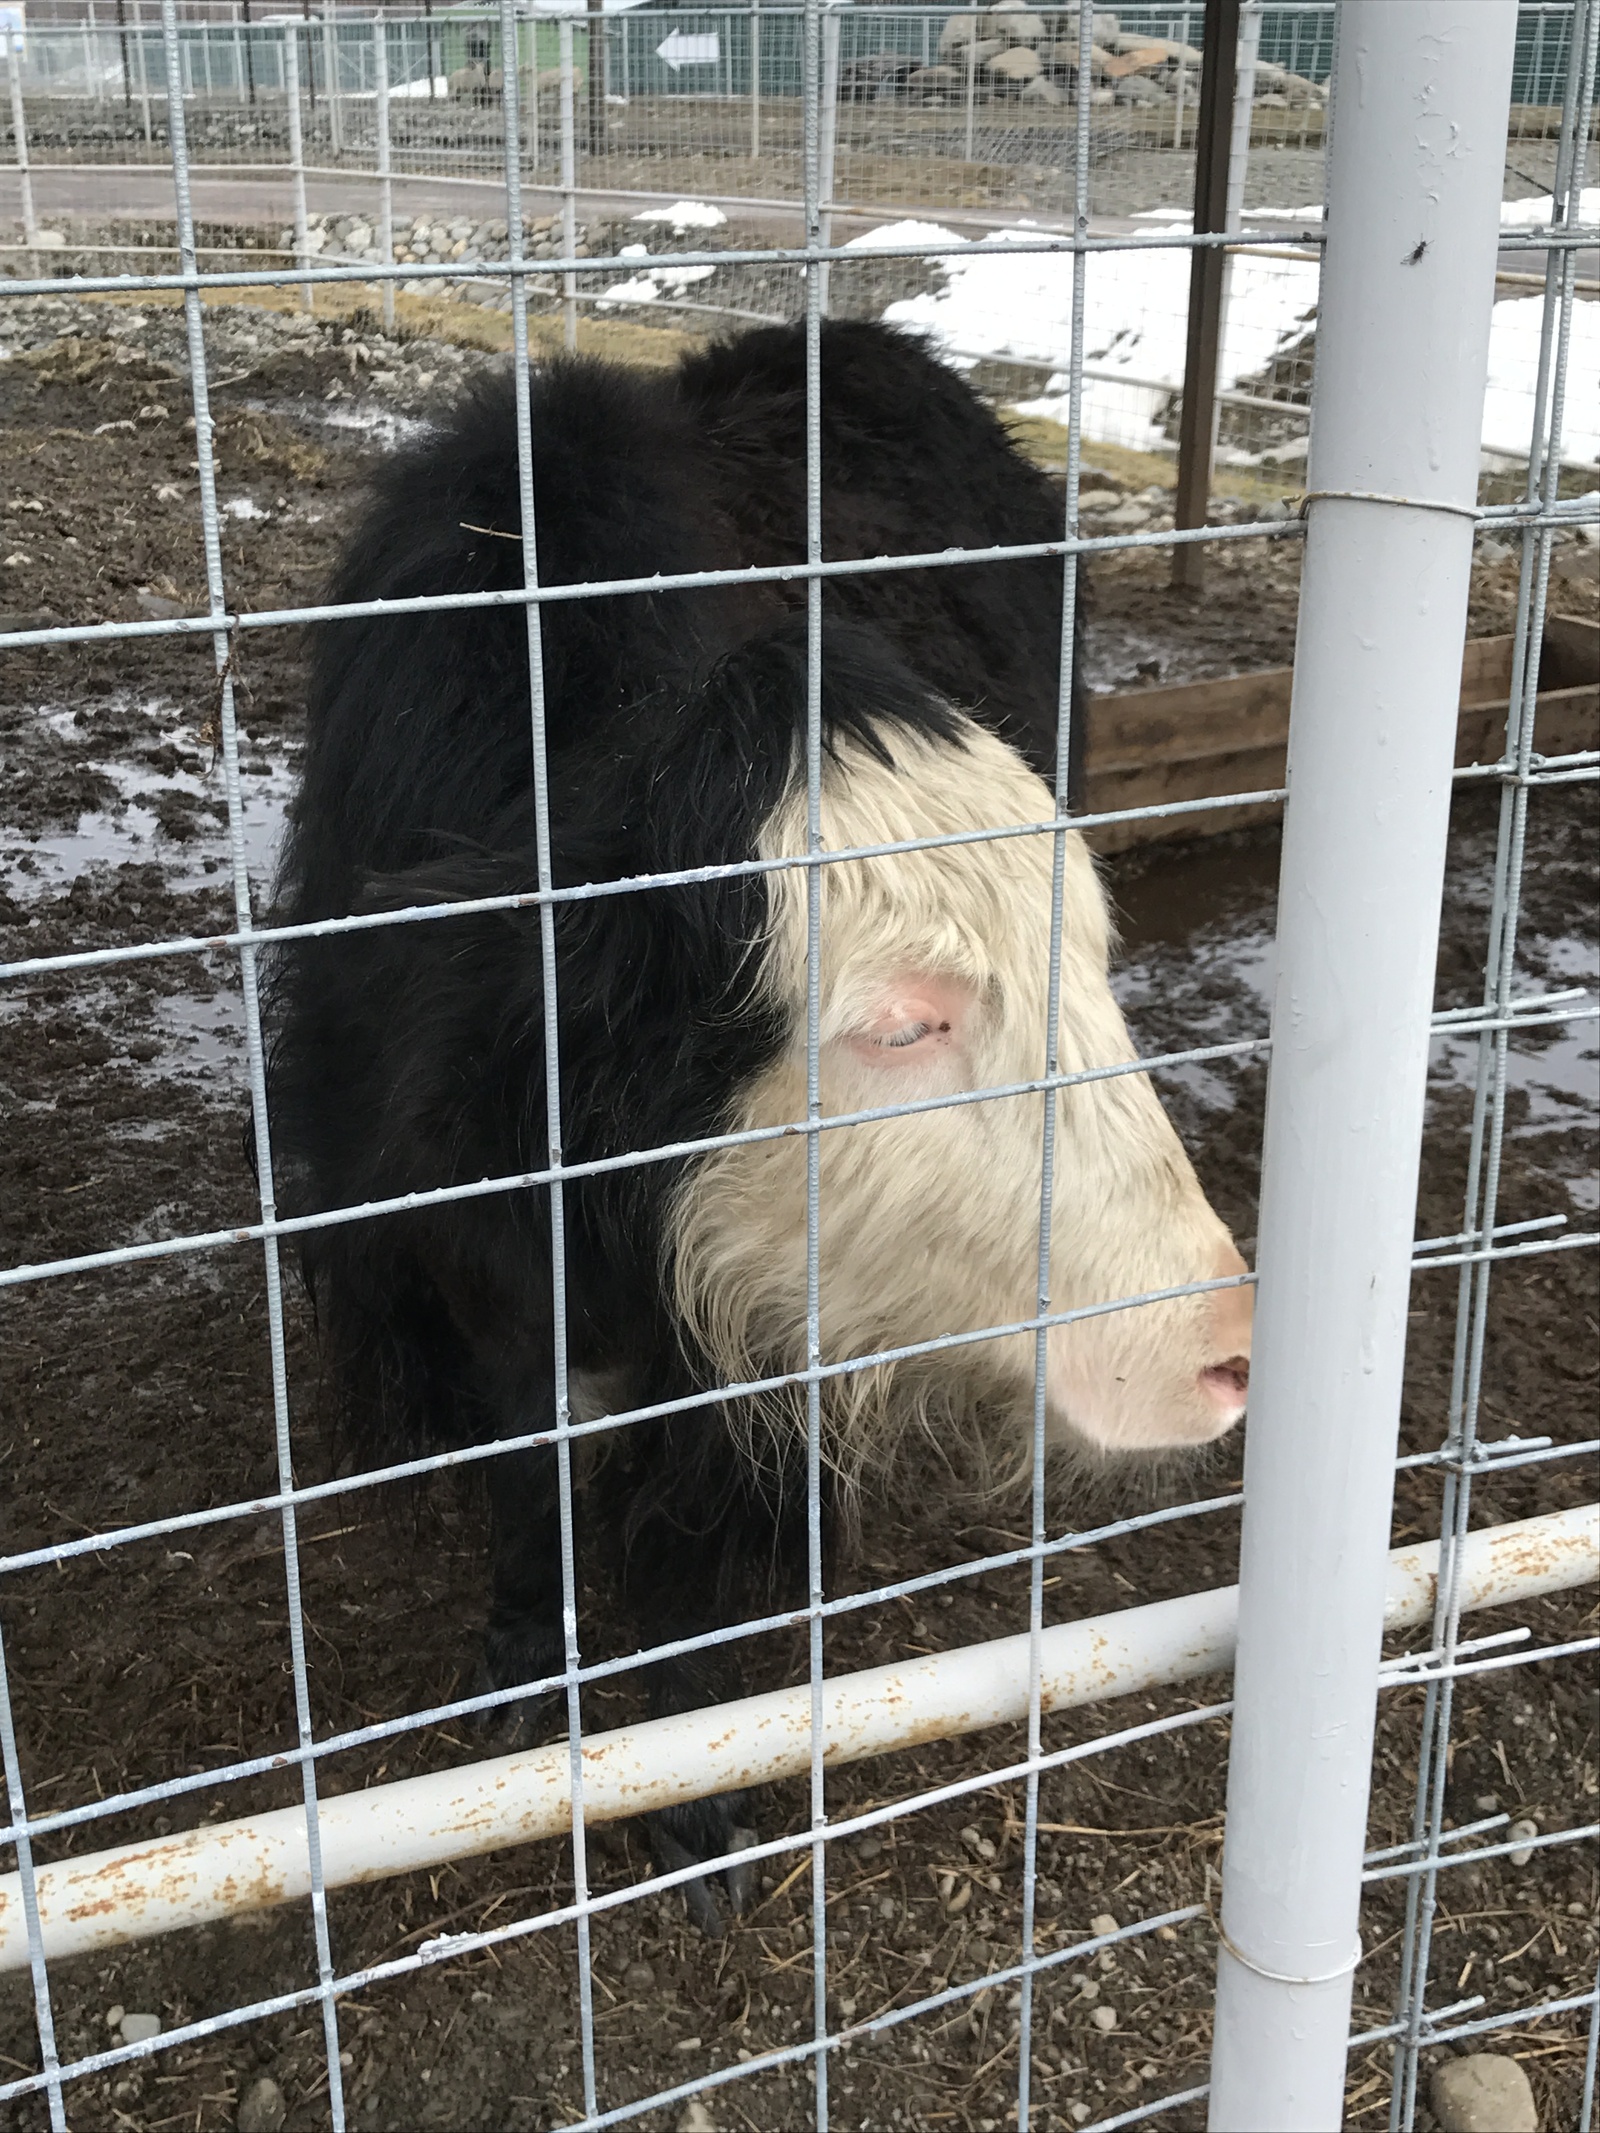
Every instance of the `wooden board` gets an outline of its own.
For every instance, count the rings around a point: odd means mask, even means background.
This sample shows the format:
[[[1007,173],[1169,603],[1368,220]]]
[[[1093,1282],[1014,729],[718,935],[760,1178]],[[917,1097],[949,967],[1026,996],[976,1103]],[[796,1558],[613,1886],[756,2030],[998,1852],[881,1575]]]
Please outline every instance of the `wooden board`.
[[[1204,682],[1090,698],[1088,710],[1085,811],[1092,813],[1281,788],[1285,781],[1292,669],[1280,668]],[[1556,616],[1548,619],[1542,654],[1534,746],[1540,754],[1557,755],[1600,747],[1600,628],[1580,618]],[[1469,641],[1464,650],[1456,759],[1458,766],[1495,762],[1503,745],[1512,677],[1514,638],[1499,636]],[[1107,853],[1150,841],[1204,837],[1270,820],[1280,812],[1281,802],[1256,802],[1170,818],[1110,825],[1088,833],[1092,846]]]

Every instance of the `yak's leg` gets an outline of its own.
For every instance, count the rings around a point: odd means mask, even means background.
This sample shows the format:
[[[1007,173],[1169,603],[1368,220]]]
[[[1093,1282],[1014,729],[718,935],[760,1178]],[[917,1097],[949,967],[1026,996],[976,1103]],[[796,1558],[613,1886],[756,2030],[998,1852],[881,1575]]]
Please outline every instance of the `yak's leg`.
[[[628,1513],[627,1588],[633,1612],[650,1646],[698,1638],[768,1609],[804,1544],[803,1488],[758,1485],[740,1464],[721,1417],[689,1417],[660,1429],[634,1474]],[[747,1847],[754,1794],[743,1790],[660,1809],[648,1819],[657,1870],[673,1871]],[[660,1661],[650,1670],[649,1697],[652,1717],[670,1716],[735,1699],[745,1691],[741,1641],[715,1643]],[[720,1934],[725,1924],[713,1883],[735,1914],[746,1906],[753,1881],[751,1868],[733,1865],[714,1876],[682,1884],[690,1915],[708,1934]]]
[[[491,1520],[491,1605],[484,1641],[484,1666],[489,1688],[504,1689],[548,1680],[563,1671],[565,1663],[557,1460],[553,1449],[523,1449],[485,1463]],[[509,1749],[531,1746],[560,1726],[560,1689],[551,1688],[500,1707],[488,1716]]]

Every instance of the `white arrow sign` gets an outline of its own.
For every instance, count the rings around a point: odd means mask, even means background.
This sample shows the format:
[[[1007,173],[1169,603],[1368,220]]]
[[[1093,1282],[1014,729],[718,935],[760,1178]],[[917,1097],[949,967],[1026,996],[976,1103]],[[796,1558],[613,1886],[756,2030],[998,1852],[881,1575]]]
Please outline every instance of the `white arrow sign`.
[[[719,38],[717,33],[689,35],[673,31],[657,49],[657,54],[674,72],[686,65],[715,64],[720,58]]]

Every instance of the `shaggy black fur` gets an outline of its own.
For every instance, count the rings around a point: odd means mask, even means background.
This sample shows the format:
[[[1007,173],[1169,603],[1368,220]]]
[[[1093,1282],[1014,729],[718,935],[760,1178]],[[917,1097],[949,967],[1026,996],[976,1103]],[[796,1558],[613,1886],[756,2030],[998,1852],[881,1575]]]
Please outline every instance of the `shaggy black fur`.
[[[530,911],[439,920],[284,945],[269,970],[270,1093],[280,1205],[296,1214],[546,1167],[548,1143],[540,915]],[[543,627],[553,878],[564,887],[748,858],[801,760],[805,722],[804,624],[773,588],[741,588],[548,604]],[[537,882],[527,637],[520,607],[327,624],[314,639],[308,751],[280,875],[281,922],[526,891]],[[533,391],[540,577],[549,584],[778,559],[796,550],[799,340],[758,333],[655,378],[572,361],[538,374]],[[553,1424],[552,1208],[546,1190],[531,1188],[307,1233],[303,1259],[354,1447],[370,1462],[538,1430]],[[556,905],[561,1150],[571,1165],[714,1133],[785,1034],[750,990],[767,904],[759,877],[591,897]],[[958,737],[937,690],[975,704],[1038,759],[1052,754],[1061,570],[1054,564],[941,570],[829,590],[823,724],[892,757],[897,729]],[[838,325],[824,336],[829,553],[1034,537],[1049,495],[963,386],[883,330]],[[619,1431],[589,1497],[655,1643],[735,1618],[795,1554],[798,1476],[756,1477],[738,1460],[722,1410],[709,1407]],[[343,601],[518,585],[521,571],[511,384],[507,378],[465,397],[426,440],[388,463],[332,591]],[[603,1381],[610,1407],[671,1401],[715,1382],[684,1345],[662,1269],[664,1220],[683,1166],[665,1160],[568,1183],[562,1198],[569,1364]],[[494,1565],[487,1671],[502,1688],[548,1678],[563,1666],[553,1454],[515,1453],[488,1463]],[[671,1865],[726,1849],[737,1801],[713,1801],[656,1819],[657,1852]],[[735,1671],[716,1656],[656,1669],[653,1708],[681,1710],[735,1691]]]

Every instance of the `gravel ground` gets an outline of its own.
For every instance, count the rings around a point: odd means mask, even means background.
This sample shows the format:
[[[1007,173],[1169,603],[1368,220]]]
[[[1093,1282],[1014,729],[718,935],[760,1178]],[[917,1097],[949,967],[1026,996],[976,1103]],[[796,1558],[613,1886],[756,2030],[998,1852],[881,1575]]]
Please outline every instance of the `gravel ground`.
[[[0,1351],[7,1546],[27,1547],[269,1489],[275,1473],[261,1262],[253,1246],[9,1291]],[[250,1219],[237,972],[204,954],[10,986],[0,1009],[0,1227],[6,1264]],[[0,952],[11,956],[220,930],[228,921],[209,648],[149,641],[9,653],[0,705]],[[282,1561],[274,1525],[247,1522],[11,1576],[0,1596],[29,1806],[50,1811],[293,1744]],[[0,437],[6,625],[191,609],[204,586],[178,314],[148,306],[0,302]],[[364,465],[488,352],[242,306],[209,311],[230,596],[250,608],[292,604],[321,585]],[[580,2109],[575,1938],[558,1927],[352,1995],[339,2011],[347,2093],[360,2128],[554,2128]],[[304,1604],[319,1732],[426,1708],[470,1687],[483,1611],[481,1519],[471,1495],[439,1485],[417,1495],[332,1497],[304,1520]],[[602,2104],[614,2106],[808,2034],[811,1897],[805,1872],[766,1874],[755,1912],[720,1944],[690,1932],[678,1897],[648,1892],[596,1925],[593,1967]],[[1013,1961],[1020,1927],[1020,1788],[998,1783],[834,1851],[829,1868],[829,2013],[847,2022]],[[1042,1786],[1042,1945],[1202,1902],[1220,1851],[1227,1726],[1213,1719],[1052,1772]],[[1110,862],[1126,943],[1119,985],[1145,1050],[1264,1029],[1277,851],[1271,831]],[[1214,1950],[1203,1918],[1053,1971],[1037,1992],[1034,2094],[1053,2133],[1204,2080]],[[1596,1961],[1593,1852],[1563,1846],[1445,1876],[1431,1997],[1509,2012],[1589,1988]],[[1173,595],[1152,555],[1099,568],[1091,648],[1097,679],[1123,684],[1156,659],[1162,680],[1284,661],[1292,648],[1299,549],[1285,542],[1219,557],[1203,598]],[[154,2014],[165,2028],[308,1984],[315,1969],[303,1905],[52,1967],[54,2017],[64,2058],[118,2042],[110,2014]],[[1583,1661],[1475,1676],[1460,1697],[1448,1806],[1456,1824],[1498,1807],[1553,1832],[1594,1820],[1600,1755]],[[75,2129],[249,2126],[270,2080],[293,2132],[327,2123],[320,2022],[291,2010],[71,2085]],[[1015,2102],[1014,1996],[994,1990],[843,2052],[832,2069],[834,2123],[853,2132],[997,2133]],[[1056,1516],[1084,1530],[1130,1509],[1222,1496],[1223,1510],[1068,1552],[1051,1568],[1046,1618],[1063,1621],[1233,1580],[1238,1445],[1203,1464],[1075,1485]],[[1569,1252],[1504,1268],[1495,1281],[1486,1385],[1486,1432],[1592,1436],[1599,1309],[1590,1255]],[[333,1895],[329,1919],[340,1970],[406,1953],[433,1936],[530,1916],[571,1896],[569,1849],[545,1844]],[[1594,1216],[1593,1026],[1514,1052],[1501,1219]],[[1534,799],[1520,962],[1529,984],[1595,982],[1594,794],[1573,787]],[[963,1561],[1018,1538],[1018,1506],[975,1506],[955,1475],[908,1472],[876,1507],[837,1590]],[[1025,1626],[1026,1579],[1008,1571],[843,1617],[827,1636],[830,1671],[983,1640]],[[262,888],[300,743],[300,646],[291,634],[251,640],[240,677],[248,850]],[[1254,1064],[1169,1075],[1164,1091],[1215,1203],[1247,1243],[1254,1229],[1263,1071]],[[1481,796],[1457,806],[1438,980],[1441,1005],[1472,1000],[1480,982],[1494,818]],[[1024,1745],[1010,1729],[862,1765],[828,1781],[835,1817],[1005,1765]],[[45,1859],[296,1801],[283,1773],[202,1789],[40,1844]],[[1438,1274],[1416,1286],[1402,1434],[1408,1452],[1437,1444],[1447,1398],[1455,1290]],[[1457,1228],[1469,1102],[1465,1056],[1442,1046],[1434,1064],[1419,1233]],[[809,2122],[801,2069],[765,2073],[640,2123],[787,2133]],[[1499,2033],[1532,2077],[1548,2129],[1574,2122],[1584,2047],[1581,2019],[1562,2015]],[[1385,1698],[1373,1777],[1372,1844],[1408,1834],[1421,1692]],[[471,1760],[487,1743],[446,1724],[325,1763],[328,1794]],[[310,1314],[292,1288],[287,1300],[295,1466],[304,1482],[332,1472]],[[1495,1524],[1593,1497],[1585,1459],[1503,1473],[1475,1491],[1475,1523]],[[1402,1895],[1388,1882],[1367,1903],[1356,2026],[1391,2018]],[[1048,1748],[1213,1701],[1221,1683],[1048,1721]],[[1579,1592],[1481,1620],[1554,1644],[1592,1629],[1592,1597]],[[29,1986],[0,1980],[0,2075],[39,2065]],[[582,1564],[585,1657],[627,1648],[603,1564]],[[1388,2062],[1381,2046],[1352,2055],[1348,2124],[1386,2124]],[[648,1874],[637,1828],[596,1832],[596,1885],[637,1886]],[[1396,1542],[1437,1532],[1440,1480],[1419,1468],[1396,1491]],[[1474,574],[1473,630],[1507,628],[1514,567],[1502,559]],[[751,1652],[754,1684],[804,1678],[804,1643],[785,1634]],[[585,1699],[596,1728],[627,1721],[639,1700],[625,1675]],[[806,1827],[802,1785],[763,1797],[763,1834]],[[42,2128],[40,2101],[0,2103],[0,2127]],[[1560,579],[1562,604],[1595,612],[1594,588],[1578,572]],[[1204,2122],[1193,2105],[1162,2121],[1185,2133]]]

